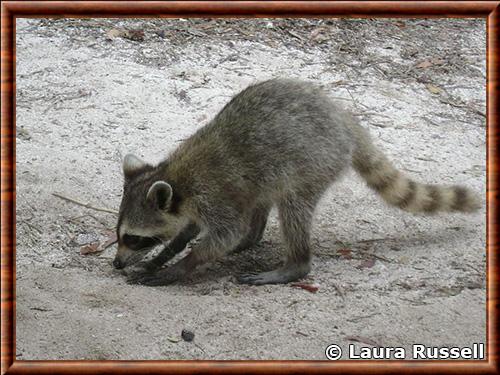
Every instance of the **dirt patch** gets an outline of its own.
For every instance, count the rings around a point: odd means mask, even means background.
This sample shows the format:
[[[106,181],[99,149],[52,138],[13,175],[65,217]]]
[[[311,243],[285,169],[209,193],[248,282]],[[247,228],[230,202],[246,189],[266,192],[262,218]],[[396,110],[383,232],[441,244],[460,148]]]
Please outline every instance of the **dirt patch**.
[[[230,97],[249,84],[280,75],[318,82],[361,119],[379,145],[405,172],[422,182],[466,185],[485,195],[486,160],[485,75],[485,22],[481,20],[340,20],[336,19],[176,20],[37,20],[17,19],[17,250],[17,359],[323,359],[328,344],[384,345],[410,348],[413,343],[441,346],[465,346],[486,340],[485,279],[485,208],[471,215],[412,216],[385,206],[352,172],[328,191],[318,208],[313,235],[314,251],[313,270],[306,281],[320,285],[316,293],[288,285],[255,287],[236,284],[234,275],[246,271],[273,269],[280,261],[283,252],[275,211],[272,215],[262,243],[248,252],[231,255],[206,267],[182,284],[154,288],[127,285],[110,263],[116,249],[112,246],[94,255],[80,255],[82,245],[105,242],[116,223],[115,215],[75,205],[52,195],[58,193],[98,207],[117,209],[122,190],[121,157],[131,151],[151,162],[157,162],[220,110]],[[179,339],[183,328],[195,332],[193,343]]]

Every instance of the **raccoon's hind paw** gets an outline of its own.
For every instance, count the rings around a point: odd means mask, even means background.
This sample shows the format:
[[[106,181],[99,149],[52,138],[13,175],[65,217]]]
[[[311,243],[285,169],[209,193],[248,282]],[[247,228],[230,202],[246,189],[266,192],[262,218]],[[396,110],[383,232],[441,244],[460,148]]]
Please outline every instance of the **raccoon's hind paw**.
[[[273,284],[285,284],[289,282],[294,281],[303,277],[309,272],[310,268],[309,264],[305,264],[301,265],[290,265],[272,271],[260,273],[251,273],[240,275],[237,279],[239,283],[244,284],[256,285]]]

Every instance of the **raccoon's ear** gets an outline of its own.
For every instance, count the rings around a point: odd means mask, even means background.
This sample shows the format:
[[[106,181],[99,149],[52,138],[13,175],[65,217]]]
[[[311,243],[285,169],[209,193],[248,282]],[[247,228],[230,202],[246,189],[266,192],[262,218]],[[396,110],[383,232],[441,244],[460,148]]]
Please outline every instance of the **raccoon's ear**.
[[[128,154],[124,157],[123,164],[123,170],[125,178],[125,179],[129,179],[132,177],[145,167],[147,164],[143,161],[134,155],[132,154]]]
[[[173,192],[171,186],[167,183],[163,181],[157,181],[152,185],[148,191],[146,199],[158,210],[167,210],[170,206],[172,200]]]

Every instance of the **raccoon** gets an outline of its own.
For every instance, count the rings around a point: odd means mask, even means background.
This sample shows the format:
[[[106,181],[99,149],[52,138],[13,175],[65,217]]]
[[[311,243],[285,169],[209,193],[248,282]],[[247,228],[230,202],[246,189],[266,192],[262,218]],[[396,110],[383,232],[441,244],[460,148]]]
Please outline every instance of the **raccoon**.
[[[421,184],[403,175],[372,142],[368,133],[351,114],[341,108],[314,84],[287,79],[273,79],[250,86],[238,94],[207,124],[186,140],[165,160],[154,166],[128,154],[123,161],[124,187],[117,228],[119,244],[114,266],[119,269],[138,263],[128,275],[128,282],[150,285],[165,285],[181,279],[199,265],[213,260],[233,250],[244,250],[257,244],[262,237],[271,207],[277,207],[286,254],[283,266],[268,272],[239,275],[238,282],[256,285],[286,283],[304,277],[311,269],[310,229],[316,204],[327,188],[351,166],[361,175],[368,185],[389,204],[412,213],[433,214],[439,212],[472,212],[481,206],[478,197],[464,187]],[[188,255],[166,269],[160,267],[182,250],[197,235],[199,239]],[[162,243],[166,244],[158,256],[146,262],[138,262],[150,249]]]

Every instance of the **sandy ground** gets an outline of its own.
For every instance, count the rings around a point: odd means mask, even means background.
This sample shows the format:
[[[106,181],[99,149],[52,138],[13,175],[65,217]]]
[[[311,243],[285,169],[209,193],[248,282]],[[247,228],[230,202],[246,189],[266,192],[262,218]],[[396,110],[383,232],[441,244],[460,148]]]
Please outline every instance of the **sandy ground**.
[[[440,346],[466,346],[486,341],[485,280],[485,208],[472,215],[413,216],[385,206],[353,172],[329,190],[318,208],[313,234],[314,254],[313,269],[306,281],[320,284],[317,294],[287,285],[255,287],[237,284],[234,276],[245,271],[273,269],[280,261],[283,251],[274,210],[261,245],[244,253],[231,255],[204,268],[184,283],[163,287],[130,286],[111,265],[116,246],[94,255],[80,255],[81,246],[105,240],[116,223],[116,216],[71,204],[51,194],[58,193],[99,207],[118,208],[122,188],[121,157],[129,151],[156,163],[220,110],[230,97],[249,84],[272,77],[292,77],[318,82],[358,116],[378,143],[402,169],[419,181],[467,185],[485,197],[485,22],[476,20],[179,20],[17,20],[17,290],[16,341],[18,359],[325,359],[325,346],[335,343],[346,349],[347,344],[410,347],[415,343]],[[196,333],[194,342],[178,341],[184,327]]]

